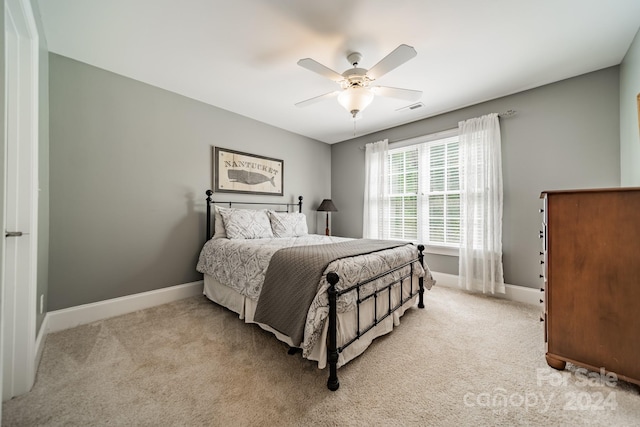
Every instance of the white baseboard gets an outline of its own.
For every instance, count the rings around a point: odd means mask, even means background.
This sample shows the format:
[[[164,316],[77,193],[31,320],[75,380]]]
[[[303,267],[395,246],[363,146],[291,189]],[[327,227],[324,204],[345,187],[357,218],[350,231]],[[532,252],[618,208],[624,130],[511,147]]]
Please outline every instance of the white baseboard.
[[[47,337],[47,330],[49,323],[49,319],[45,312],[44,318],[41,325],[40,324],[40,329],[36,338],[36,351],[35,355],[36,373],[38,370],[38,365],[40,365],[40,359],[42,356],[42,352],[44,349],[44,342]]]
[[[45,343],[48,330],[47,331],[48,325],[48,317],[46,312],[45,316],[38,332],[36,339],[35,347],[34,368],[34,372],[37,372],[44,348]]]
[[[540,289],[508,284],[505,284],[505,294],[487,294],[490,296],[496,297],[538,306],[540,305],[541,294]],[[436,286],[440,286],[458,289],[462,289],[458,285],[458,276],[444,273],[432,272],[433,277],[436,281]]]
[[[39,339],[41,335],[51,332],[55,332],[113,317],[164,304],[197,295],[203,295],[203,280],[198,281],[131,295],[49,312],[46,315],[40,330]],[[39,345],[42,346],[43,338]],[[39,352],[43,351],[38,348]]]
[[[203,294],[203,280],[189,283],[112,299],[49,312],[45,316],[36,341],[36,367],[39,362],[47,333],[59,331],[105,319],[129,313],[193,296]],[[540,290],[521,286],[506,284],[506,294],[497,294],[493,296],[538,306],[540,297]],[[458,276],[444,273],[432,272],[434,278],[437,282],[436,286],[448,287],[458,289]]]

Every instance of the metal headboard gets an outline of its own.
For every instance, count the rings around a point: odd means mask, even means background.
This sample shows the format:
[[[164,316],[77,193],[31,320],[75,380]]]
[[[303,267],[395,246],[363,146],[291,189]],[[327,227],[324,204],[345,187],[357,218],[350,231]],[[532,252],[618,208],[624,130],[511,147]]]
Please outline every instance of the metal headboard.
[[[212,200],[213,190],[206,190],[207,199],[206,197],[207,206],[206,215],[207,213],[206,228],[206,241],[213,237],[212,230],[212,223],[211,206],[215,204],[222,205],[227,205],[228,207],[232,207],[232,205],[266,205],[275,207],[278,206],[286,208],[286,210],[282,210],[282,212],[290,212],[290,209],[296,206],[298,207],[298,212],[302,214],[302,204],[303,196],[298,196],[298,203],[270,202],[257,202],[235,201],[216,201]]]

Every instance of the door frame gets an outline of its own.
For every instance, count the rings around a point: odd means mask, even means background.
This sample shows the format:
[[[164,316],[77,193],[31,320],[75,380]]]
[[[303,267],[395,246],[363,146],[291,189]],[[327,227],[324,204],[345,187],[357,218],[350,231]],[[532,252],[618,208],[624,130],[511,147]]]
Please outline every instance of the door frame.
[[[1,334],[2,358],[2,401],[29,391],[34,384],[36,369],[35,363],[37,271],[38,180],[39,116],[39,39],[34,14],[29,0],[4,0],[5,20],[5,90],[6,120],[4,132],[6,140],[4,174],[10,173],[7,155],[10,149],[19,149],[20,179],[15,188],[9,188],[9,180],[5,181],[4,207],[5,211],[3,231],[22,231],[28,234],[10,239],[27,239],[26,249],[21,252],[13,251],[13,243],[3,239],[3,267],[0,282],[2,301],[2,330]],[[13,209],[19,212],[20,224],[12,219],[16,215]],[[10,206],[12,200],[20,200],[14,206]],[[18,226],[23,230],[8,230]],[[7,277],[16,279],[7,282]]]

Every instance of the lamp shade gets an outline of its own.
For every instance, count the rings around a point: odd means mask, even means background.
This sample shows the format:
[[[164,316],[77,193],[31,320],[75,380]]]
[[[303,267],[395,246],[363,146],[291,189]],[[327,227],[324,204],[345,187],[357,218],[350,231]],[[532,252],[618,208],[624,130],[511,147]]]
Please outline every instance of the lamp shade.
[[[351,86],[340,93],[338,97],[338,102],[355,118],[357,114],[365,109],[372,101],[374,97],[374,93],[368,88],[357,86]]]
[[[317,211],[330,212],[336,212],[338,211],[331,199],[324,199],[317,209]]]

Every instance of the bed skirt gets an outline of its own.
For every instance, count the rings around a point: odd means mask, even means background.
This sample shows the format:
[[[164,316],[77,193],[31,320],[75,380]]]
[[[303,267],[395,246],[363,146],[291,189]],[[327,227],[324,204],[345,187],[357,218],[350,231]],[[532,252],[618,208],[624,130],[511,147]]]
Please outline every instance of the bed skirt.
[[[257,302],[245,297],[233,289],[222,284],[209,275],[204,274],[204,295],[212,301],[238,314],[240,319],[248,323],[255,323],[265,330],[274,334],[276,338],[290,346],[293,346],[292,341],[289,337],[266,325],[253,321]],[[406,310],[415,305],[418,296],[416,295],[388,317],[342,351],[339,355],[337,366],[340,367],[362,354],[375,338],[387,334],[400,324],[400,318]],[[356,310],[338,314],[337,327],[339,347],[357,335],[357,317]],[[317,362],[320,369],[324,369],[327,364],[327,344],[328,322],[325,322],[321,336],[306,358]],[[363,303],[360,308],[361,325],[367,324],[374,316],[374,306],[375,300],[371,298]],[[377,301],[379,314],[387,310],[388,298],[378,298]],[[399,300],[400,286],[394,286],[392,290],[392,304],[396,304]],[[405,286],[403,298],[407,298],[410,294],[409,286]]]

